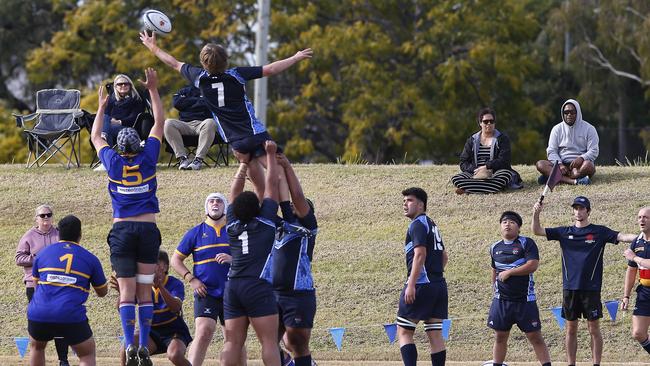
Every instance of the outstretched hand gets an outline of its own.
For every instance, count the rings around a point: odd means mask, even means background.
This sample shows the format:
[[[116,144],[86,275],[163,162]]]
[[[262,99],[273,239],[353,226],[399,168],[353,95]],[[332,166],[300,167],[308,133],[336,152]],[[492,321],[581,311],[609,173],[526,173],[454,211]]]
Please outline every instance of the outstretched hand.
[[[105,88],[103,85],[100,85],[98,91],[98,103],[99,107],[106,107],[109,97],[107,93],[105,96],[104,92]]]
[[[309,48],[299,51],[293,56],[296,60],[296,61],[300,61],[304,59],[311,58],[313,55],[313,50],[310,48]]]
[[[632,250],[628,248],[628,249],[625,250],[623,254],[626,259],[630,261],[633,261],[636,256],[636,255],[633,250]]]
[[[145,80],[143,81],[140,79],[138,80],[145,88],[149,90],[156,89],[158,84],[158,79],[156,70],[152,68],[146,68],[145,71]]]
[[[157,49],[155,32],[152,32],[152,35],[148,35],[147,31],[141,31],[139,35],[140,39],[142,42],[150,51],[155,53],[156,47]]]
[[[265,149],[266,153],[271,155],[275,155],[277,150],[277,145],[274,141],[270,140],[266,140],[268,141],[265,141]]]

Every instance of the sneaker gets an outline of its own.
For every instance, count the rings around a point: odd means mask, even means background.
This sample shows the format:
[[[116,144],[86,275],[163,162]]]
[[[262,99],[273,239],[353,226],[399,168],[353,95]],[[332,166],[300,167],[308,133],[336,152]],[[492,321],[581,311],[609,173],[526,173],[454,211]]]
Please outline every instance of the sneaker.
[[[203,162],[203,160],[199,158],[194,158],[194,160],[187,166],[187,170],[200,170],[202,166]]]
[[[135,345],[131,345],[125,350],[126,356],[126,361],[125,365],[128,366],[137,366],[139,365],[137,347],[136,349]]]
[[[576,179],[576,185],[587,185],[591,184],[591,180],[590,180],[589,176],[584,176],[584,177]]]
[[[548,179],[548,177],[544,175],[540,175],[537,180],[538,184],[541,185],[545,185],[547,183]]]
[[[96,168],[93,169],[94,171],[99,172],[106,171],[106,169],[104,165],[103,164],[99,164]]]
[[[179,166],[179,170],[187,170],[189,165],[190,165],[190,160],[186,157],[188,156],[182,156],[178,158]]]
[[[153,362],[151,361],[148,349],[145,347],[139,347],[137,354],[138,354],[138,359],[139,361],[138,366],[153,366]]]

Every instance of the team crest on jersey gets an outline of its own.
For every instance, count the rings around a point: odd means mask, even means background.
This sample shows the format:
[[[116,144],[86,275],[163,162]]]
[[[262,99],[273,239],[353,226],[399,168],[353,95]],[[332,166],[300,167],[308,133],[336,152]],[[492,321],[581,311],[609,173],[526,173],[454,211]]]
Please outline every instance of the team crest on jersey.
[[[591,244],[592,244],[596,241],[594,239],[594,235],[592,234],[587,234],[585,238],[585,242]]]
[[[640,252],[644,251],[644,248],[642,247],[636,247],[638,248],[634,248],[634,252],[637,253],[635,252]]]
[[[519,248],[514,248],[513,251],[513,255],[518,255],[520,251]]]
[[[204,232],[202,235],[202,238],[207,238],[208,237],[207,233]]]

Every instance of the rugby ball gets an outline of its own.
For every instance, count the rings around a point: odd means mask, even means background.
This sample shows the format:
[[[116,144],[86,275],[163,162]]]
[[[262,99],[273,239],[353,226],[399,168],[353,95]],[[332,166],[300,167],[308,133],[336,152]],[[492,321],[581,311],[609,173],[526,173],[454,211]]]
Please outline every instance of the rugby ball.
[[[486,361],[481,365],[484,366],[493,366],[493,360],[488,360],[490,361]],[[506,362],[502,363],[503,366],[507,366]]]
[[[163,13],[157,10],[148,10],[144,12],[142,18],[143,24],[145,29],[156,33],[160,35],[166,35],[170,33],[172,29],[172,25],[169,17]]]

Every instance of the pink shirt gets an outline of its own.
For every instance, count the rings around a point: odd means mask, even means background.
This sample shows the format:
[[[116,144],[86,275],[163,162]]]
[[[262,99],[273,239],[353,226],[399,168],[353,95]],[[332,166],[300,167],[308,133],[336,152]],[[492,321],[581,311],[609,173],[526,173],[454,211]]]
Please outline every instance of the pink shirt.
[[[23,267],[24,273],[23,281],[25,282],[26,287],[34,287],[34,284],[32,276],[32,266],[35,257],[39,251],[49,245],[59,241],[59,233],[57,228],[53,227],[46,233],[40,231],[35,227],[33,227],[27,231],[20,240],[16,252],[15,260],[17,265]]]

